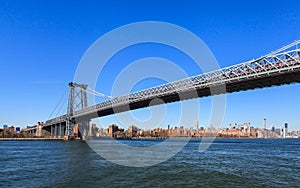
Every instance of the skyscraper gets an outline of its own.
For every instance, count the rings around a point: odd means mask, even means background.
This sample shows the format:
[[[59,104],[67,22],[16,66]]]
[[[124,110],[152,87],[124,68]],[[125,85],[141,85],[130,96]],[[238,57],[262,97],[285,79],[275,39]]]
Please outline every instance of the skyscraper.
[[[266,124],[266,118],[264,118],[264,138],[268,137],[267,136],[266,131],[266,126],[267,122]]]
[[[199,129],[199,125],[198,120],[195,120],[195,129],[198,130]]]
[[[283,136],[285,139],[288,134],[288,123],[286,123],[284,125],[283,132]]]

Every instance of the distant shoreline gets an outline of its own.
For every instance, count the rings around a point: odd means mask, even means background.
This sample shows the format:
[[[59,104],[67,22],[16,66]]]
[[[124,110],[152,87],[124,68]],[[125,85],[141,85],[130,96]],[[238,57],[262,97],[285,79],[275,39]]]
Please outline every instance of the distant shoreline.
[[[64,140],[64,138],[0,138],[0,141],[44,141],[53,141]],[[135,141],[144,140],[165,140],[169,138],[162,138],[146,137],[148,138],[143,138],[125,139],[118,138],[114,140],[131,140]],[[237,138],[239,137],[234,138],[228,137],[227,138],[223,137],[218,137],[215,139],[275,139],[273,138],[249,138],[245,137]],[[110,140],[115,138],[104,137],[106,138],[101,137],[103,138],[99,137],[101,138],[93,138],[89,140]],[[300,139],[298,138],[288,137],[286,138],[274,138],[277,139]],[[201,139],[201,137],[191,137],[191,139]],[[82,140],[80,139],[71,139],[74,140]]]
[[[64,140],[64,138],[0,138],[0,141],[29,141],[44,140]]]

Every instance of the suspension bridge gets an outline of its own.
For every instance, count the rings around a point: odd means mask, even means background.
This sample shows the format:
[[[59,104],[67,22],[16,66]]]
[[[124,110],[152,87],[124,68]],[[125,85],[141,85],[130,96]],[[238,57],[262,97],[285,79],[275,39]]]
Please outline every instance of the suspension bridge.
[[[49,131],[52,137],[73,136],[73,128],[76,123],[80,128],[82,136],[88,136],[89,124],[91,119],[136,109],[147,107],[150,105],[158,105],[164,103],[169,103],[184,100],[240,91],[281,85],[285,84],[300,83],[300,50],[298,47],[300,40],[299,40],[270,53],[259,58],[231,66],[208,72],[176,81],[150,88],[120,96],[111,97],[88,88],[88,85],[69,82],[68,106],[66,114],[47,120],[40,128]],[[87,99],[87,93],[107,98],[108,99],[95,105],[88,106]],[[157,98],[161,100],[152,100]]]

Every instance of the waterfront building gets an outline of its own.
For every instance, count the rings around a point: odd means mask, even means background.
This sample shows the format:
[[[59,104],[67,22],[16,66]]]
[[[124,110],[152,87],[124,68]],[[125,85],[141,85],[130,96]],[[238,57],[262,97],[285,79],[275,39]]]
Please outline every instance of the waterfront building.
[[[16,134],[15,127],[14,126],[10,126],[10,127],[6,125],[3,125],[3,127],[1,137],[14,137]]]
[[[139,131],[138,127],[137,127],[133,125],[129,126],[128,129],[127,134],[128,132],[127,136],[130,138],[138,136],[137,135],[138,129]]]
[[[281,134],[281,128],[276,128],[274,132],[278,135],[280,136]]]
[[[296,131],[293,131],[288,133],[288,137],[293,138],[300,138],[300,130]]]
[[[20,127],[16,127],[16,132],[19,133],[20,133],[21,129]]]
[[[97,137],[107,136],[106,133],[106,132],[102,127],[100,128],[99,128],[96,134]]]
[[[98,130],[98,126],[97,128],[96,123],[95,125],[94,123],[90,125],[89,128],[89,136],[94,137],[92,136],[97,136],[98,135],[99,137]]]
[[[118,131],[118,129],[119,129],[117,125],[114,124],[110,125],[107,129],[107,135],[111,137],[114,137],[114,133]]]
[[[275,132],[275,128],[274,125],[272,125],[271,130],[273,132]]]
[[[288,134],[288,123],[286,123],[284,125],[283,132],[283,136],[285,139]]]
[[[265,138],[265,129],[257,129],[256,134],[257,132],[257,138]]]
[[[195,120],[195,129],[198,130],[199,128],[199,124],[198,120]]]

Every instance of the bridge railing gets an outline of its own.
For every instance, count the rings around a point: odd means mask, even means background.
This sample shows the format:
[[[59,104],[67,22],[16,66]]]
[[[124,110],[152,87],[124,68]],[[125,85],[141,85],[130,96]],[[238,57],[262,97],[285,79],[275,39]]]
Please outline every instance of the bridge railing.
[[[299,71],[300,67],[300,50],[298,49],[288,51],[275,54],[274,53],[243,63],[227,67],[198,75],[165,84],[135,92],[114,98],[86,108],[75,112],[73,116],[80,116],[89,113],[107,109],[136,102],[154,98],[167,95],[174,93],[178,93],[186,91],[193,89],[198,89],[205,88],[217,85],[222,84],[233,82],[243,79],[248,79],[257,77],[265,75],[276,74],[285,71]]]

